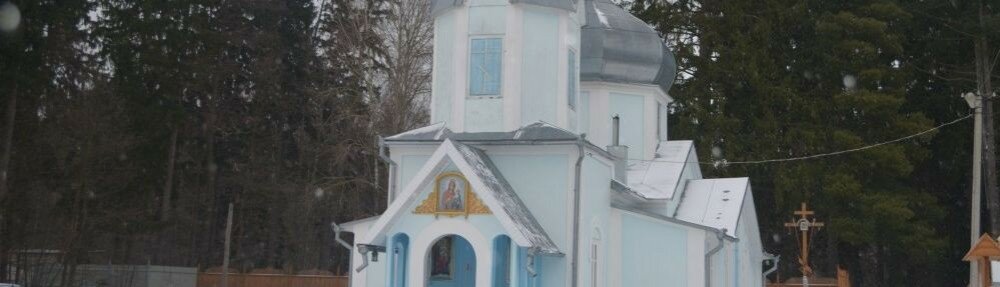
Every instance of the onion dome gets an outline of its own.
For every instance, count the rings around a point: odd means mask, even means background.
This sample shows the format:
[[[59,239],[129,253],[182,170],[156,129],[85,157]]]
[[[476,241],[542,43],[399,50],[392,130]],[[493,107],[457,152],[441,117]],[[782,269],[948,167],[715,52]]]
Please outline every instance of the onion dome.
[[[675,59],[655,30],[649,25],[607,0],[587,0],[585,4],[586,22],[581,31],[581,81],[597,81],[636,84],[648,84],[660,86],[667,93],[676,78],[677,68]]]

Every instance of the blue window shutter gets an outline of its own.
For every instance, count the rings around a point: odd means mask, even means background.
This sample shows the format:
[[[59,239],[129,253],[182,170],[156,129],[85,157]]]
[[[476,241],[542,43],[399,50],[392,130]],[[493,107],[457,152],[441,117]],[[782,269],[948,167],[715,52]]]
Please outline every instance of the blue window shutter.
[[[502,39],[498,38],[485,38],[483,39],[472,39],[470,47],[469,88],[471,95],[500,95],[502,64]]]

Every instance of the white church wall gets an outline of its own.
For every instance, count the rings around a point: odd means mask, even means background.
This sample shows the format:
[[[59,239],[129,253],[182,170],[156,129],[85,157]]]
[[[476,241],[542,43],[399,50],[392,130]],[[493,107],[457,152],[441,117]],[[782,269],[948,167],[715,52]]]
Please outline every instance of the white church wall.
[[[505,131],[515,130],[528,123],[522,123],[520,114],[521,108],[521,93],[522,89],[521,78],[522,63],[523,53],[521,48],[524,44],[523,35],[520,33],[507,33],[504,43],[505,47],[516,47],[505,49],[504,53],[503,64],[504,74],[502,90],[504,94],[503,105],[503,112],[505,116],[503,120],[503,126]],[[520,5],[513,5],[508,7],[506,15],[506,31],[517,31],[519,32],[524,30],[523,9]]]
[[[506,29],[506,3],[503,1],[489,0],[470,1],[468,11],[468,36],[469,40],[480,38],[498,38],[505,39]],[[503,121],[504,115],[503,106],[504,96],[509,94],[501,84],[501,96],[464,96],[465,107],[464,122],[465,131],[472,132],[504,130]],[[501,81],[505,80],[508,73],[501,63]],[[504,51],[509,44],[504,41]]]
[[[688,271],[688,281],[686,286],[691,287],[705,287],[705,271],[703,266],[705,266],[705,256],[706,250],[704,244],[696,244],[700,242],[704,242],[707,234],[705,230],[689,230],[687,234],[687,242],[691,243],[687,245],[687,266],[693,266]],[[686,285],[677,285],[681,287]]]
[[[567,151],[555,154],[545,152],[544,146],[533,146],[537,149],[541,147],[541,151],[537,151],[532,154],[510,154],[510,152],[488,150],[487,153],[517,194],[560,250],[566,252],[570,249],[569,235],[572,228],[569,205],[571,198],[569,181],[572,172],[569,162],[576,159],[570,157]],[[542,279],[542,286],[560,286],[565,284],[568,273],[565,256],[556,258],[547,258],[541,261],[545,274]]]
[[[583,163],[581,173],[581,202],[579,240],[579,255],[578,286],[607,286],[607,278],[605,269],[608,265],[608,257],[607,253],[608,243],[609,222],[611,207],[609,185],[613,173],[612,164],[592,157],[586,157]],[[594,279],[601,284],[593,285]]]
[[[630,287],[663,286],[666,281],[679,286],[687,285],[689,269],[696,268],[687,265],[686,255],[688,250],[687,245],[687,237],[688,228],[672,224],[629,212],[623,212],[621,216],[621,227],[622,231],[621,240],[621,262],[625,264],[620,271],[621,285]]]
[[[645,158],[644,154],[646,142],[646,136],[645,129],[648,125],[645,122],[645,102],[643,96],[634,94],[629,94],[617,92],[611,92],[609,96],[609,116],[605,121],[605,125],[610,126],[612,123],[612,118],[617,114],[620,118],[620,143],[629,147],[629,159],[640,159]]]
[[[456,26],[457,11],[448,11],[435,18],[434,27],[433,52],[431,114],[431,122],[450,122],[451,102],[450,98],[454,93],[454,86],[452,81],[455,77],[453,52],[454,53],[455,34]]]
[[[553,76],[559,73],[558,45],[559,41],[559,19],[556,12],[545,9],[531,7],[523,9],[523,18],[524,24],[522,33],[523,41],[521,71],[521,125],[539,120],[555,124],[557,119],[555,111],[557,102],[558,89],[558,81],[554,80]]]
[[[454,217],[426,215],[405,216],[398,222],[389,228],[386,245],[391,238],[397,234],[405,234],[410,238],[409,253],[407,265],[407,280],[408,286],[427,286],[426,278],[422,275],[427,273],[427,253],[434,241],[445,235],[458,235],[468,241],[474,249],[476,261],[476,286],[489,286],[492,279],[492,259],[493,241],[497,236],[506,234],[504,229],[497,219],[491,215],[472,215],[468,217]],[[384,260],[370,263],[367,272],[367,284],[358,286],[385,286],[389,279],[388,267],[393,265],[391,257],[383,256]],[[433,185],[428,185],[421,188],[418,198],[422,199],[427,197],[433,190]],[[417,200],[403,210],[413,211],[423,200]],[[455,171],[453,167],[449,165],[444,171]]]
[[[740,253],[738,263],[740,268],[737,276],[739,284],[735,285],[740,287],[753,286],[762,286],[762,280],[763,265],[762,267],[763,253],[762,244],[752,192],[748,190],[748,196],[744,196],[743,209],[741,216],[738,229],[740,241],[738,244]]]
[[[576,132],[581,133],[589,133],[590,125],[590,111],[591,107],[590,102],[590,93],[586,91],[581,91],[579,94],[579,105],[576,110],[580,111],[577,120],[578,122]]]
[[[588,133],[588,140],[598,146],[604,147],[611,144],[612,117],[617,113],[621,118],[621,143],[629,146],[629,157],[633,159],[651,159],[655,154],[656,147],[660,140],[658,134],[666,138],[666,118],[664,113],[657,124],[657,115],[666,110],[666,106],[671,103],[672,99],[656,86],[613,83],[603,82],[581,82],[581,94],[586,94],[588,98],[587,122],[586,129],[581,125],[580,132]],[[657,129],[661,130],[659,134]]]
[[[574,50],[579,57],[579,13],[572,13],[558,9],[522,4],[512,4],[504,0],[477,0],[439,14],[435,20],[434,55],[433,63],[431,117],[431,122],[446,122],[449,128],[457,132],[496,131],[509,131],[540,120],[573,130],[575,125],[575,114],[568,109],[566,97],[568,90],[568,51]],[[501,82],[499,95],[489,96],[478,96],[469,94],[469,41],[476,38],[502,38],[503,48],[500,68]]]
[[[470,98],[466,98],[466,111],[464,119],[466,127],[466,131],[471,132],[475,132],[498,131],[503,130],[503,98]]]
[[[609,216],[609,221],[607,241],[608,249],[607,274],[608,280],[607,278],[608,287],[622,287],[622,231],[621,224],[623,211],[616,209],[611,209]]]
[[[727,267],[733,264],[730,256],[732,252],[732,243],[724,240],[724,247],[709,258],[710,262],[709,268],[711,268],[705,272],[709,272],[710,282],[705,286],[712,287],[725,287],[729,286],[731,270]],[[709,234],[705,239],[706,252],[716,247],[718,241],[714,234]]]
[[[398,164],[398,186],[406,186],[414,177],[419,170],[429,159],[431,155],[428,154],[424,155],[406,155],[400,156],[401,160],[395,160]]]

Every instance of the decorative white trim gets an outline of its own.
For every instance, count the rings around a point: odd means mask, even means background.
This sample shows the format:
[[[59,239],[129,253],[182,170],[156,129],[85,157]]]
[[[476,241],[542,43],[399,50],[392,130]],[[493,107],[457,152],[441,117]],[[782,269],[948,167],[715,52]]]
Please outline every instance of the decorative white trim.
[[[477,174],[457,149],[455,145],[450,139],[446,139],[414,177],[398,195],[399,196],[373,225],[368,235],[360,242],[378,245],[377,242],[385,242],[386,237],[385,233],[389,227],[398,222],[401,215],[408,213],[405,209],[413,205],[416,201],[420,200],[419,195],[421,188],[432,182],[435,178],[434,174],[438,173],[450,162],[446,158],[464,175],[474,190],[483,191],[490,189]],[[493,212],[494,217],[499,221],[513,241],[518,245],[527,247],[533,245],[516,225],[510,215],[506,213],[504,208],[490,192],[478,192],[478,196]]]

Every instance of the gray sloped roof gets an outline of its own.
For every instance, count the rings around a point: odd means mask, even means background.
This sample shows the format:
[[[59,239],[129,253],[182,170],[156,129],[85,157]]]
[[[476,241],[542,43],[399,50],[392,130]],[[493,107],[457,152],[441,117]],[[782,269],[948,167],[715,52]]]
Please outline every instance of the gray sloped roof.
[[[439,123],[394,135],[386,138],[388,142],[397,141],[441,141],[448,139],[463,141],[566,141],[577,140],[578,136],[572,132],[544,122],[536,122],[520,128],[514,131],[506,132],[470,132],[456,133],[447,128],[444,123]]]
[[[743,210],[744,197],[750,196],[750,189],[749,178],[725,178],[690,180],[686,186],[682,200],[676,212],[676,218],[684,221],[721,230],[726,230],[727,235],[735,238],[740,216]]]
[[[581,31],[581,81],[595,81],[658,85],[667,93],[675,80],[677,67],[674,57],[656,31],[644,22],[607,0],[589,0],[584,3],[586,18],[586,22]]]
[[[413,181],[404,188],[386,210],[371,226],[368,233],[360,242],[367,242],[371,244],[385,240],[388,231],[391,226],[398,223],[402,215],[411,213],[407,209],[417,203],[424,187],[431,184],[436,176],[449,162],[465,176],[474,191],[488,208],[514,242],[521,246],[537,249],[542,255],[560,256],[564,255],[516,194],[510,185],[483,151],[459,142],[445,139],[415,175]]]
[[[627,172],[627,186],[646,198],[653,199],[672,199],[683,182],[685,169],[689,164],[697,164],[697,162],[688,162],[688,158],[694,156],[694,148],[693,141],[688,140],[662,141],[656,151],[656,158],[652,161],[630,161]]]
[[[568,11],[575,11],[575,6],[578,0],[509,0],[510,3],[521,3],[567,10]],[[461,0],[431,0],[431,9],[432,15],[436,15],[450,8],[463,5],[465,1]]]
[[[488,189],[506,214],[510,216],[516,227],[534,247],[539,248],[540,253],[549,254],[562,254],[544,230],[517,195],[489,158],[483,151],[458,142],[454,142],[456,148],[478,177]]]

